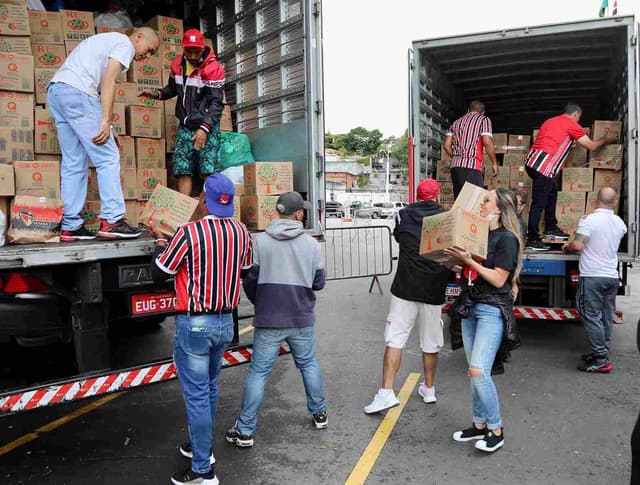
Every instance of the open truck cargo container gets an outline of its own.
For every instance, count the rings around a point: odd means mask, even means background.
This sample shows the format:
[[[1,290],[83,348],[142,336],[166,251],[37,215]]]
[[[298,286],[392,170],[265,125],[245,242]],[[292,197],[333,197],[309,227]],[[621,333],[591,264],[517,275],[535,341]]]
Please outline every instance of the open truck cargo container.
[[[466,111],[471,100],[478,99],[485,102],[487,115],[492,119],[494,133],[530,134],[547,118],[560,113],[567,101],[577,102],[583,109],[581,124],[588,127],[595,120],[619,120],[623,125],[621,142],[624,148],[623,175],[619,214],[628,226],[628,234],[621,243],[619,272],[622,283],[621,294],[626,290],[627,269],[638,253],[638,195],[638,26],[633,15],[551,25],[510,29],[493,32],[414,41],[409,52],[409,92],[410,158],[413,162],[413,182],[428,176],[434,176],[442,142],[451,123]],[[577,256],[551,251],[525,254],[519,305],[564,309],[573,307],[578,271]]]
[[[307,212],[306,229],[320,233],[324,206],[324,145],[321,6],[320,0],[267,0],[259,2],[244,0],[207,1],[206,0],[146,2],[136,17],[145,22],[156,15],[183,18],[185,28],[200,28],[213,42],[215,50],[226,71],[225,93],[227,102],[231,107],[234,129],[249,136],[255,159],[261,161],[294,161],[294,189],[304,194],[313,205],[313,210]],[[97,241],[91,242],[8,246],[0,248],[0,343],[15,342],[22,346],[33,347],[58,342],[74,343],[77,370],[79,374],[147,363],[139,361],[120,364],[112,363],[109,341],[109,328],[118,322],[134,326],[161,320],[174,313],[171,300],[175,300],[171,285],[155,295],[159,298],[154,308],[142,307],[142,313],[136,316],[134,308],[137,296],[157,292],[151,281],[148,261],[155,245],[150,237],[114,242]],[[70,0],[64,3],[67,9],[95,11],[107,6],[104,1]],[[0,414],[17,410],[1,399],[7,388],[0,388]],[[171,357],[169,353],[152,359]],[[138,355],[149,355],[148,349]]]

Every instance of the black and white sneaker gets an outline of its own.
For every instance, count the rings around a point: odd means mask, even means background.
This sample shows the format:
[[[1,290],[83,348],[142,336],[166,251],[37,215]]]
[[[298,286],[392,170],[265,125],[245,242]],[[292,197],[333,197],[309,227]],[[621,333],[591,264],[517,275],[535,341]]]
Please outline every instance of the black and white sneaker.
[[[219,481],[215,474],[214,467],[211,467],[210,471],[205,474],[201,474],[194,471],[189,467],[188,469],[183,472],[174,474],[171,478],[171,480],[174,485],[219,485]]]
[[[88,230],[84,225],[79,228],[75,230],[62,230],[60,236],[60,242],[72,242],[86,240],[92,240],[96,238],[96,233]]]
[[[552,239],[557,240],[568,240],[570,236],[569,235],[569,234],[565,232],[558,227],[557,226],[549,230],[545,230],[544,234],[544,238]]]
[[[526,247],[527,250],[536,251],[547,251],[551,249],[551,247],[540,240],[532,240],[530,241],[529,241]]]
[[[494,435],[493,431],[489,431],[484,438],[475,443],[475,448],[485,452],[494,452],[500,448],[504,445],[504,432],[502,432],[500,436]]]
[[[479,429],[472,425],[472,427],[460,431],[456,431],[453,435],[453,439],[458,442],[467,442],[484,438],[487,432],[486,428]]]
[[[239,431],[235,426],[228,430],[225,437],[227,442],[232,443],[241,448],[252,447],[254,443],[253,436],[251,435],[242,435]]]
[[[106,239],[131,239],[139,237],[141,234],[141,230],[133,227],[128,224],[124,218],[110,225],[105,219],[101,219],[101,225],[97,234],[98,237]]]
[[[187,458],[192,459],[193,459],[193,454],[192,447],[190,442],[186,442],[182,444],[181,444],[179,448],[179,451],[181,455]],[[211,450],[210,460],[210,464],[215,464],[215,458],[213,454],[213,450]]]
[[[316,429],[326,429],[328,426],[328,418],[327,413],[326,411],[322,411],[314,414],[312,416],[314,423]]]

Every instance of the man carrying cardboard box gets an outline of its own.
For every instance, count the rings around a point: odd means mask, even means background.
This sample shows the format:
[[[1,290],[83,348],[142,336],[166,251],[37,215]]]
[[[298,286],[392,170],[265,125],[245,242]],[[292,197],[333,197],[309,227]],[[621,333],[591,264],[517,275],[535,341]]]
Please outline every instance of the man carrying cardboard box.
[[[47,96],[50,111],[55,121],[62,156],[61,169],[61,186],[65,212],[62,222],[61,242],[94,239],[96,234],[84,228],[80,214],[85,204],[89,157],[96,167],[101,201],[101,223],[97,236],[109,239],[136,238],[141,232],[127,223],[125,217],[126,209],[120,182],[120,157],[116,136],[111,127],[117,76],[129,69],[132,60],[139,61],[152,55],[159,47],[159,40],[156,33],[147,26],[135,30],[130,37],[117,33],[98,34],[83,41],[74,49],[48,85]]]
[[[220,119],[223,108],[223,89],[225,78],[225,71],[218,61],[212,48],[206,46],[203,34],[194,28],[185,32],[182,43],[183,55],[176,57],[171,66],[171,73],[167,87],[153,91],[143,91],[139,96],[155,99],[166,100],[177,96],[175,116],[180,120],[174,150],[173,175],[178,178],[178,188],[181,193],[191,196],[194,159],[198,161],[200,175],[204,178],[215,172],[219,158],[220,136]]]
[[[483,102],[475,100],[470,105],[468,113],[455,121],[447,134],[444,145],[445,152],[452,158],[451,165],[451,176],[453,184],[454,197],[457,197],[465,182],[469,182],[480,187],[484,187],[484,180],[482,171],[483,155],[483,147],[485,148],[492,164],[493,177],[498,174],[498,168],[492,132],[491,120],[484,113],[485,107]]]
[[[573,141],[577,141],[580,145],[589,150],[594,150],[607,143],[613,142],[617,137],[612,134],[608,134],[594,141],[586,134],[584,129],[579,124],[582,113],[581,107],[570,101],[566,106],[563,114],[550,118],[543,123],[536,139],[525,159],[525,165],[527,173],[532,180],[532,199],[528,223],[528,236],[527,249],[535,251],[542,251],[549,250],[550,246],[542,242],[538,230],[542,212],[545,212],[545,237],[562,240],[567,240],[570,236],[559,227],[556,217],[557,190],[554,178],[560,171],[569,154]]]
[[[618,200],[618,193],[612,187],[603,187],[598,193],[596,210],[579,221],[575,239],[562,248],[568,253],[580,252],[579,267],[580,277],[576,297],[576,305],[591,349],[590,353],[583,355],[577,369],[592,373],[609,373],[613,368],[608,356],[612,332],[613,317],[615,312],[616,295],[619,287],[618,262],[617,254],[621,239],[627,233],[627,227],[619,216],[615,215],[613,210]]]

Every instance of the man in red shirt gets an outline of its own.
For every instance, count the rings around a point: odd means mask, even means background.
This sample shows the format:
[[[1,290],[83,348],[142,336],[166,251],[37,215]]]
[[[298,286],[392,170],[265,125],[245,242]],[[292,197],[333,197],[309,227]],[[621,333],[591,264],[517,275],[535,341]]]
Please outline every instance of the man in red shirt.
[[[493,175],[497,175],[498,169],[492,133],[492,127],[491,120],[484,114],[485,106],[481,101],[474,100],[470,105],[468,113],[455,121],[447,134],[444,145],[445,152],[452,158],[451,165],[451,174],[455,199],[466,181],[480,187],[484,187],[484,180],[482,172],[483,153],[485,147],[492,164]]]
[[[587,150],[595,150],[605,144],[615,140],[616,136],[609,133],[595,141],[585,134],[584,130],[579,124],[582,113],[581,107],[570,101],[566,106],[563,114],[547,119],[542,125],[538,135],[525,159],[525,166],[527,173],[532,180],[532,199],[528,223],[528,238],[527,249],[535,251],[544,251],[551,248],[542,242],[538,230],[542,212],[545,211],[545,237],[563,240],[568,240],[568,235],[557,226],[557,220],[555,216],[557,199],[557,190],[554,178],[560,171],[575,140]]]
[[[222,174],[212,174],[205,180],[204,189],[206,207],[210,215],[179,227],[170,241],[159,238],[152,262],[153,281],[163,281],[173,274],[177,301],[174,359],[186,407],[190,441],[180,446],[180,453],[192,459],[191,465],[187,470],[172,477],[172,483],[176,485],[196,483],[217,484],[214,467],[215,461],[212,454],[212,440],[218,397],[218,384],[223,353],[234,336],[232,310],[237,307],[241,290],[240,285],[241,271],[252,267],[252,241],[244,224],[232,218],[233,212],[234,184]]]

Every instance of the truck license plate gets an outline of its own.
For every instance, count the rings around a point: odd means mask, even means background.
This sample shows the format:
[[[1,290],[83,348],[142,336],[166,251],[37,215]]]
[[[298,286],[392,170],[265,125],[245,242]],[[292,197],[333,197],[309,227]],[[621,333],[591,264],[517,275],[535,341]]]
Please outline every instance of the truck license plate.
[[[175,293],[171,291],[166,292],[137,294],[131,296],[131,309],[132,315],[143,315],[161,313],[166,313],[175,311],[176,303],[176,297]]]

